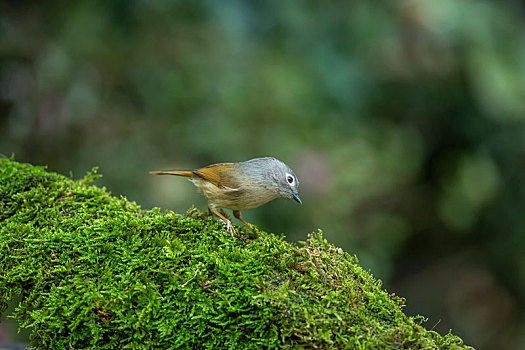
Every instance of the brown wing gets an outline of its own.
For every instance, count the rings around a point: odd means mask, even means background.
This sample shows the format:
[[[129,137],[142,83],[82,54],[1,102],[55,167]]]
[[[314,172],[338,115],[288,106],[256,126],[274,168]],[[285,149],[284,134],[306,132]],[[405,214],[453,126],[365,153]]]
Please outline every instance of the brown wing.
[[[232,189],[238,189],[240,186],[238,179],[236,175],[236,163],[221,163],[212,165],[199,169],[194,170],[193,173],[198,176],[210,182],[219,187],[226,187]]]

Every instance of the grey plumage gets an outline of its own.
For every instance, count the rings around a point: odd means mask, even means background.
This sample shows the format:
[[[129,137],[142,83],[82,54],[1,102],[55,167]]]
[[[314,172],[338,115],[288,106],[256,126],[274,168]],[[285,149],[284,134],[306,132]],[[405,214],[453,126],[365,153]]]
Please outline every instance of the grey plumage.
[[[297,177],[293,171],[283,162],[273,157],[266,157],[262,158],[257,158],[242,162],[237,163],[238,170],[244,175],[250,178],[253,183],[271,192],[276,196],[273,199],[281,197],[284,198],[291,198],[297,200],[298,196],[298,188],[299,182]],[[289,183],[287,180],[287,176],[293,176],[293,183]]]

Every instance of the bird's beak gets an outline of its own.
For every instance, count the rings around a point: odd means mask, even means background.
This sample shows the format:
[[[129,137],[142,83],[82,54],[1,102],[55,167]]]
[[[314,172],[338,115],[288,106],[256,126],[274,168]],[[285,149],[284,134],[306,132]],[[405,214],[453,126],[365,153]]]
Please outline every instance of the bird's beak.
[[[302,202],[299,196],[297,195],[299,194],[292,193],[292,195],[293,199],[299,203],[300,204],[302,204]]]

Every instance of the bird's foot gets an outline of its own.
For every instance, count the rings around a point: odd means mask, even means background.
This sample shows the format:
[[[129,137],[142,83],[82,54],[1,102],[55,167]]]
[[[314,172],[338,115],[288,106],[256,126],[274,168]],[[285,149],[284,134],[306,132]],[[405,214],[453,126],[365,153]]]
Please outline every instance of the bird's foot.
[[[227,233],[228,231],[231,235],[233,239],[235,239],[235,235],[236,233],[234,228],[231,222],[232,221],[220,219],[221,222],[225,224],[226,224],[227,228],[226,226]]]

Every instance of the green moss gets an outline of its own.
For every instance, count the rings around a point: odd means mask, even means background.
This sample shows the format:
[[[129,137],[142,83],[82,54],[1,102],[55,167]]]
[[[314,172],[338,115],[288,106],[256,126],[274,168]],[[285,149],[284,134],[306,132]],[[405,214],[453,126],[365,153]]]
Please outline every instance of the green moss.
[[[257,230],[253,233],[237,228],[241,238],[234,241],[216,219],[193,209],[184,215],[158,209],[145,210],[123,198],[117,198],[90,184],[97,177],[94,170],[80,181],[75,181],[38,167],[3,158],[0,162],[0,269],[0,304],[4,305],[16,296],[22,298],[14,314],[21,328],[32,328],[32,344],[37,348],[97,348],[104,349],[127,348],[267,348],[448,349],[465,348],[459,338],[451,334],[444,336],[424,329],[420,324],[421,318],[407,317],[402,311],[404,300],[382,290],[380,282],[359,267],[357,259],[326,242],[319,231],[298,246],[287,242],[280,237]]]

